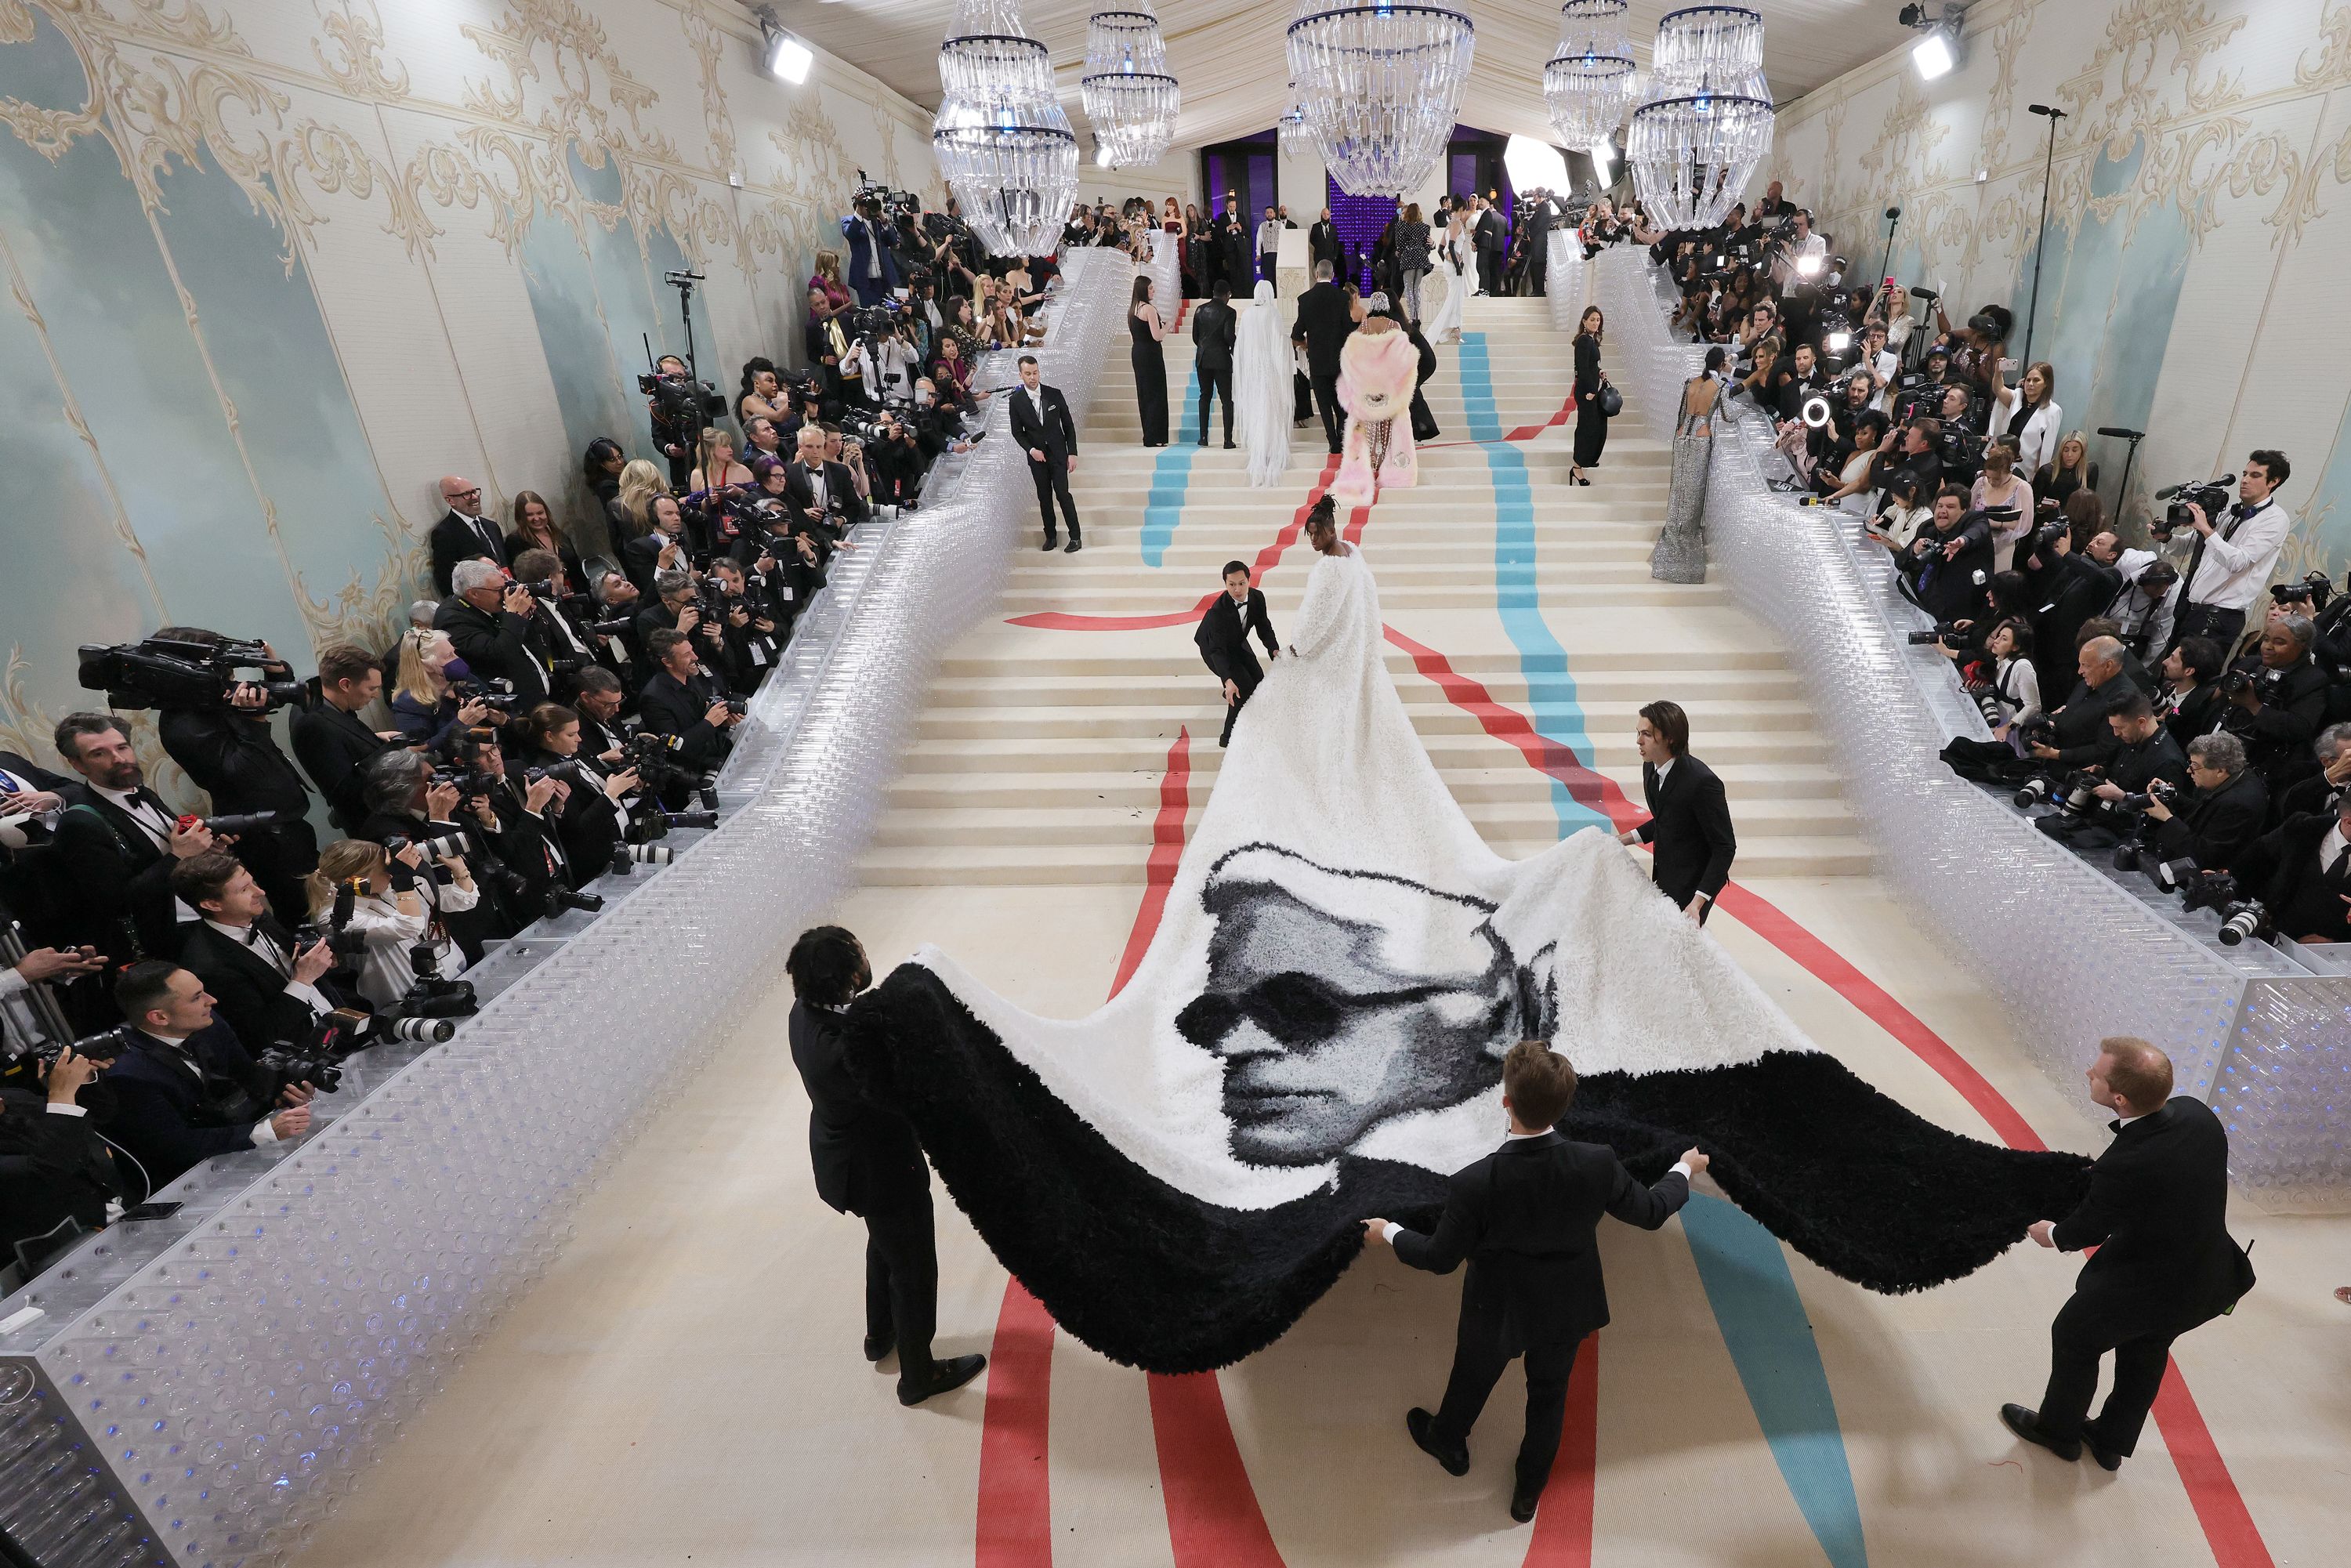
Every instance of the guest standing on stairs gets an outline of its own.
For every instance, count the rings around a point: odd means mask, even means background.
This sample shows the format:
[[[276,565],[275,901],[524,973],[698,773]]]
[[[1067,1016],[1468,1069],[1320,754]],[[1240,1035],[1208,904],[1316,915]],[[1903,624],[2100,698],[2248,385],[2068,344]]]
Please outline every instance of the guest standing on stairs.
[[[1737,847],[1724,789],[1717,774],[1688,752],[1689,728],[1687,715],[1677,704],[1660,700],[1641,707],[1636,728],[1636,747],[1643,760],[1643,786],[1650,820],[1618,835],[1622,843],[1648,842],[1654,847],[1653,882],[1687,917],[1701,926],[1727,882]]]
[[[1280,650],[1269,621],[1264,593],[1251,585],[1250,568],[1240,560],[1228,561],[1223,570],[1224,591],[1217,595],[1196,627],[1195,641],[1207,666],[1218,677],[1228,710],[1218,745],[1228,747],[1238,713],[1263,678],[1264,672],[1249,645],[1249,633],[1253,630],[1266,647],[1269,658],[1279,658]],[[1327,524],[1332,505],[1327,497],[1318,503],[1315,511]]]
[[[1009,411],[1012,437],[1026,453],[1039,497],[1044,534],[1042,549],[1050,551],[1057,546],[1053,505],[1057,497],[1070,532],[1065,554],[1082,549],[1079,517],[1068,486],[1077,444],[1073,422],[1061,390],[1042,384],[1040,364],[1034,355],[1023,354],[1018,362],[1022,384],[1011,393]]]
[[[936,1316],[937,1265],[928,1171],[914,1128],[903,1115],[866,1096],[849,1069],[844,1018],[851,1002],[872,982],[869,962],[858,939],[842,926],[817,926],[801,933],[786,960],[796,998],[788,1021],[789,1050],[811,1103],[810,1138],[817,1196],[838,1212],[860,1214],[867,1225],[864,1355],[876,1365],[895,1351],[899,1358],[898,1399],[910,1406],[967,1384],[986,1367],[986,1356],[975,1354],[936,1360],[931,1353]]]
[[[1573,440],[1573,465],[1570,476],[1576,485],[1590,484],[1583,470],[1598,465],[1607,439],[1608,415],[1603,407],[1603,393],[1608,383],[1601,366],[1601,349],[1605,316],[1595,305],[1584,310],[1573,342],[1574,371],[1573,389],[1576,413]]]
[[[1212,300],[1197,308],[1193,314],[1192,333],[1198,382],[1196,444],[1206,446],[1208,437],[1211,402],[1220,397],[1223,409],[1223,449],[1234,450],[1233,365],[1238,318],[1229,302],[1230,286],[1221,281],[1216,286]]]
[[[1128,322],[1132,338],[1131,362],[1134,373],[1143,444],[1147,447],[1165,446],[1168,441],[1168,416],[1165,371],[1162,345],[1165,329],[1153,298],[1153,282],[1148,277],[1136,277]]]
[[[1356,324],[1346,295],[1334,281],[1330,263],[1318,262],[1313,268],[1315,282],[1300,296],[1290,340],[1305,349],[1312,395],[1325,429],[1330,456],[1341,455],[1346,414],[1339,402],[1337,388],[1341,349]]]

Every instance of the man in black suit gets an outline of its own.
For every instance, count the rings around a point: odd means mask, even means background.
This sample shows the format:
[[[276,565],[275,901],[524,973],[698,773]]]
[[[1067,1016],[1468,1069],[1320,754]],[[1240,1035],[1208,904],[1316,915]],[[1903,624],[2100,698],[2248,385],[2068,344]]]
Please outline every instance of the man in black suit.
[[[2109,1037],[2085,1074],[2094,1102],[2115,1112],[2114,1141],[2092,1167],[2089,1193],[2071,1216],[2031,1227],[2035,1243],[2066,1251],[2097,1249],[2077,1276],[2074,1293],[2052,1323],[2052,1372],[2038,1411],[2011,1403],[2001,1407],[2001,1419],[2020,1437],[2073,1460],[2085,1447],[2102,1468],[2114,1471],[2132,1452],[2160,1385],[2175,1338],[2232,1308],[2253,1282],[2250,1264],[2226,1230],[2228,1138],[2221,1123],[2204,1103],[2189,1096],[2172,1098],[2173,1071],[2165,1054],[2141,1038]],[[2099,1378],[2100,1361],[2109,1350],[2116,1355],[2113,1386],[2098,1417],[2085,1420]]]
[[[1270,625],[1263,591],[1252,586],[1250,569],[1241,560],[1228,561],[1222,571],[1225,591],[1217,595],[1196,627],[1195,643],[1207,666],[1217,676],[1228,709],[1218,746],[1228,747],[1238,715],[1265,674],[1249,644],[1249,634],[1253,629],[1272,659],[1280,657],[1280,646]]]
[[[1009,404],[1012,438],[1027,455],[1043,519],[1043,549],[1051,550],[1056,545],[1054,502],[1057,497],[1070,535],[1064,554],[1081,549],[1081,524],[1068,486],[1078,444],[1074,424],[1061,392],[1041,382],[1041,370],[1034,356],[1023,354],[1018,364],[1022,385],[1012,392]]]
[[[2192,859],[2203,870],[2230,871],[2241,852],[2259,836],[2271,805],[2265,780],[2248,765],[2242,742],[2234,735],[2217,731],[2190,739],[2185,750],[2192,793],[2151,797],[2145,815],[2153,824],[2154,843],[2164,860]],[[2315,776],[2321,789],[2328,788],[2323,776]]]
[[[814,538],[820,552],[828,555],[848,529],[868,519],[869,506],[856,489],[855,477],[846,464],[826,458],[829,434],[820,427],[805,426],[799,434],[795,460],[787,467],[784,501],[793,518],[791,532]]]
[[[152,959],[131,965],[115,987],[116,999],[129,1023],[121,1051],[102,1079],[118,1103],[114,1136],[143,1166],[152,1192],[171,1183],[204,1159],[298,1138],[310,1129],[312,1085],[297,1083],[273,1094],[275,1077],[258,1066],[230,1027],[214,1017],[214,1000],[193,972],[169,962]]]
[[[551,695],[551,674],[547,653],[534,620],[538,603],[527,585],[508,579],[503,569],[484,560],[459,562],[453,577],[454,594],[442,601],[435,617],[435,628],[447,633],[455,649],[476,679],[507,679],[524,711]]]
[[[1309,232],[1309,266],[1327,263],[1335,270],[1341,260],[1342,247],[1330,210],[1325,208]]]
[[[225,702],[194,707],[165,706],[159,711],[156,734],[165,752],[209,799],[211,812],[220,815],[276,813],[275,822],[239,834],[238,857],[253,870],[284,919],[303,919],[306,899],[301,881],[316,865],[318,851],[315,831],[307,818],[310,804],[308,785],[275,738],[268,717],[269,701],[260,681],[244,681],[229,688]],[[158,638],[218,649],[229,640],[204,627],[176,626],[159,630]],[[293,669],[271,651],[258,674],[266,681],[291,683]]]
[[[1504,225],[1490,203],[1479,196],[1477,200],[1478,213],[1474,233],[1480,292],[1489,295],[1499,295],[1500,284],[1500,267],[1505,242]]]
[[[508,563],[503,538],[496,526],[481,514],[482,488],[475,483],[453,475],[440,480],[440,491],[448,509],[430,532],[433,573],[440,595],[445,599],[453,591],[453,570],[459,560],[482,558],[502,567]]]
[[[324,940],[299,947],[284,926],[270,917],[266,898],[248,870],[229,853],[214,852],[176,862],[171,878],[174,894],[200,915],[184,935],[178,961],[196,976],[214,999],[215,1015],[254,1049],[303,1039],[319,1019],[337,1009],[360,1006],[354,994],[329,976],[336,956]]]
[[[1211,404],[1220,397],[1223,410],[1223,448],[1234,450],[1232,392],[1233,358],[1237,339],[1238,317],[1230,302],[1230,287],[1221,280],[1216,285],[1211,300],[1200,306],[1193,314],[1191,332],[1196,350],[1196,366],[1199,384],[1197,415],[1197,445],[1207,444]]]
[[[2279,936],[2299,943],[2351,943],[2351,790],[2346,790],[2329,810],[2290,817],[2269,832],[2252,841],[2237,854],[2232,872],[2246,895],[2260,900]]]
[[[199,823],[183,830],[169,807],[143,781],[143,769],[119,720],[110,714],[75,713],[58,722],[52,744],[81,779],[68,789],[54,838],[57,858],[71,873],[62,906],[56,913],[60,946],[90,946],[123,960],[177,951],[179,913],[169,882],[172,863],[214,848],[213,835]]]
[[[1718,776],[1700,760],[1687,754],[1689,729],[1687,716],[1677,704],[1660,700],[1641,707],[1636,732],[1649,821],[1617,835],[1622,843],[1646,842],[1654,846],[1653,881],[1692,920],[1702,925],[1728,880],[1737,846],[1724,789]]]
[[[338,831],[352,835],[367,814],[363,795],[364,767],[371,758],[401,743],[395,731],[389,737],[370,727],[358,715],[379,697],[383,681],[380,665],[364,649],[340,643],[322,650],[319,658],[318,701],[293,712],[288,725],[296,757],[329,803],[330,819]]]
[[[1314,400],[1324,424],[1330,455],[1340,455],[1346,415],[1339,402],[1337,390],[1341,349],[1355,325],[1344,294],[1332,280],[1333,269],[1330,263],[1316,262],[1313,284],[1300,296],[1291,338],[1293,344],[1304,344]]]
[[[727,706],[726,691],[704,670],[688,638],[674,631],[654,631],[647,639],[648,654],[656,667],[639,696],[643,732],[670,737],[670,760],[677,767],[695,771],[716,771],[732,749],[732,728],[738,717]],[[664,797],[673,809],[684,803],[682,791],[670,791]]]
[[[655,496],[647,507],[651,527],[645,534],[627,540],[621,549],[622,569],[640,599],[649,600],[655,596],[655,578],[661,570],[686,569],[690,549],[683,514],[674,497],[665,494]]]
[[[811,1103],[810,1143],[817,1194],[835,1211],[862,1216],[867,1227],[864,1354],[877,1365],[895,1349],[899,1357],[898,1400],[908,1406],[965,1385],[985,1368],[986,1357],[976,1354],[936,1360],[930,1352],[936,1317],[937,1270],[928,1172],[914,1128],[902,1115],[865,1095],[848,1067],[842,1018],[853,998],[871,984],[871,968],[857,937],[840,926],[817,926],[800,934],[786,961],[797,998],[787,1025],[790,1052]]]
[[[1468,1469],[1468,1436],[1509,1361],[1525,1355],[1529,1404],[1510,1511],[1520,1523],[1531,1521],[1560,1444],[1568,1380],[1581,1339],[1610,1322],[1595,1230],[1603,1214],[1646,1229],[1656,1230],[1688,1200],[1690,1177],[1708,1167],[1708,1156],[1693,1147],[1653,1187],[1640,1186],[1605,1145],[1572,1142],[1552,1129],[1573,1097],[1578,1080],[1569,1061],[1539,1040],[1515,1044],[1504,1059],[1502,1093],[1510,1134],[1499,1149],[1452,1176],[1439,1227],[1427,1237],[1379,1218],[1364,1221],[1366,1244],[1384,1239],[1408,1266],[1444,1275],[1468,1260],[1450,1376],[1438,1410],[1411,1409],[1405,1422],[1413,1441],[1456,1477]]]

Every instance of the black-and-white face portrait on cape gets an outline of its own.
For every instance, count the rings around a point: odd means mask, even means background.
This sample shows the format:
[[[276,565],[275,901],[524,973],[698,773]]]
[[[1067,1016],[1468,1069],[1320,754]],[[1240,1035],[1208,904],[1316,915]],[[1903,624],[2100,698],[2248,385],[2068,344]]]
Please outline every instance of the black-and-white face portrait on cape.
[[[1328,868],[1276,845],[1258,843],[1231,850],[1214,864],[1202,888],[1203,904],[1214,921],[1206,988],[1175,1019],[1183,1038],[1219,1057],[1232,1153],[1246,1164],[1290,1166],[1320,1165],[1351,1149],[1376,1126],[1402,1115],[1444,1109],[1487,1092],[1499,1081],[1500,1058],[1520,1039],[1550,1037],[1555,1011],[1549,946],[1520,959],[1493,928],[1494,904],[1386,873]]]

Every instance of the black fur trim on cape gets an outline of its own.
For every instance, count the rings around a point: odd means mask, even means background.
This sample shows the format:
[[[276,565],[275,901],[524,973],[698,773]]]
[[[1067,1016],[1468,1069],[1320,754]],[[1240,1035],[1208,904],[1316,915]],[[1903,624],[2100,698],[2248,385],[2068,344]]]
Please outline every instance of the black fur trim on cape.
[[[1447,1178],[1402,1163],[1344,1157],[1334,1186],[1267,1210],[1231,1209],[1194,1197],[1144,1171],[1058,1098],[926,968],[904,964],[850,1009],[850,1064],[871,1095],[909,1115],[946,1186],[1006,1268],[1080,1341],[1113,1360],[1170,1375],[1211,1370],[1238,1361],[1276,1340],[1334,1282],[1362,1248],[1360,1218],[1381,1214],[1419,1229],[1433,1226],[1446,1197]],[[1584,1077],[1561,1132],[1613,1147],[1638,1179],[1656,1181],[1685,1147],[1704,1148],[1722,1189],[1774,1234],[1830,1272],[1880,1292],[1922,1290],[1968,1274],[2020,1239],[2033,1220],[2069,1214],[2087,1189],[2087,1160],[2068,1153],[2013,1151],[1951,1133],[1909,1112],[1824,1053],[1776,1051],[1740,1067]]]

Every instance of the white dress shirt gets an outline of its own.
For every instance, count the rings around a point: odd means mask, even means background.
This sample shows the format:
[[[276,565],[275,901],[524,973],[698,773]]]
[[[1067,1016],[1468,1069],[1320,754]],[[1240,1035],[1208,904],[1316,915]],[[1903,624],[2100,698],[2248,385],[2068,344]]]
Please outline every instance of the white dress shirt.
[[[2320,842],[2318,848],[2318,865],[2322,875],[2329,872],[2346,848],[2346,842],[2339,819]]]
[[[131,819],[159,849],[168,852],[170,839],[177,825],[151,803],[140,799],[134,790],[118,790],[92,784],[93,792],[110,801]],[[175,922],[183,925],[201,919],[198,911],[185,900],[174,897]]]
[[[2202,554],[2192,580],[2185,586],[2184,600],[2219,609],[2248,610],[2267,584],[2293,523],[2292,514],[2272,497],[2243,517],[2231,538],[2223,538],[2224,518],[2210,518],[2215,532],[2199,541]]]

